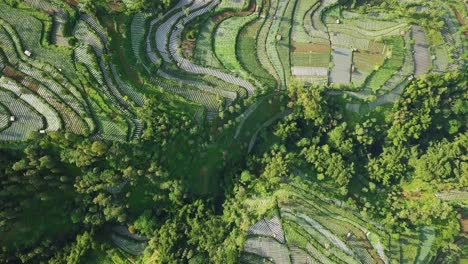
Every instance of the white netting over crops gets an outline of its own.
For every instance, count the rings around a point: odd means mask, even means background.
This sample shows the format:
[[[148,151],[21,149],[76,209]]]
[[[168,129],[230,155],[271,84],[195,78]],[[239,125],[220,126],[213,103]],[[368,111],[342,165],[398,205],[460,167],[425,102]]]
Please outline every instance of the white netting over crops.
[[[266,219],[263,219],[258,222],[250,227],[248,231],[249,236],[250,235],[260,235],[269,236],[276,239],[277,240],[282,243],[284,243],[285,242],[283,229],[282,228],[277,215],[274,215],[270,220]]]

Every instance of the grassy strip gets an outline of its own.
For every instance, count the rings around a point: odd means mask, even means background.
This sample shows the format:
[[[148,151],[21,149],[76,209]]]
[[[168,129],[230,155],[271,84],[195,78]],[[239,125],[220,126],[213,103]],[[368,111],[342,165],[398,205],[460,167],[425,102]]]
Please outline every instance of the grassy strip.
[[[408,233],[400,236],[401,252],[401,254],[400,263],[407,264],[411,263],[415,263],[418,253],[418,246],[420,242],[418,238],[418,234],[416,233]]]
[[[278,31],[278,35],[282,38],[277,42],[276,46],[279,57],[282,64],[284,74],[284,78],[287,86],[289,80],[291,76],[291,55],[290,57],[291,48],[290,50],[291,38],[292,24],[294,11],[296,7],[298,0],[290,0],[284,14],[281,20],[280,26]]]
[[[256,52],[255,52],[253,56],[252,52],[257,50],[257,37],[260,29],[263,24],[263,20],[258,19],[245,26],[240,32],[236,48],[238,57],[241,65],[256,79],[266,86],[272,88],[276,86],[276,82],[272,76],[266,71],[262,65],[259,60]],[[268,1],[264,8],[262,12],[264,14],[268,10],[270,6]]]
[[[226,69],[234,71],[242,72],[244,71],[237,58],[236,53],[236,45],[240,31],[246,24],[250,22],[257,17],[257,14],[253,14],[248,16],[235,16],[227,19],[220,23],[215,32],[214,37],[214,51],[218,58]]]
[[[286,89],[286,80],[283,65],[279,56],[278,51],[276,47],[278,40],[278,35],[280,31],[280,26],[282,19],[283,21],[283,16],[288,5],[288,2],[275,0],[277,4],[276,12],[272,18],[272,23],[269,29],[266,41],[266,48],[267,56],[274,68],[277,74],[280,81],[280,85],[279,85],[282,89]],[[289,54],[289,49],[286,53]]]
[[[211,18],[211,13],[210,17],[206,19],[206,20],[200,28],[199,33],[196,39],[195,47],[193,51],[193,58],[195,63],[204,66],[215,68],[222,68],[221,64],[214,53],[213,44],[213,38],[212,32],[214,32],[217,25]]]

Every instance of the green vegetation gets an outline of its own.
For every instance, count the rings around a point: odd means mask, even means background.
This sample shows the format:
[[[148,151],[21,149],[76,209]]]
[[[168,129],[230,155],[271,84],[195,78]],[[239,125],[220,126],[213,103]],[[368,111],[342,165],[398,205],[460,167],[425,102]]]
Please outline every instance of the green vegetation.
[[[246,71],[253,75],[253,77],[259,81],[267,87],[275,87],[276,83],[272,76],[266,71],[259,60],[258,55],[252,56],[251,51],[256,50],[257,42],[257,37],[260,29],[264,22],[265,21],[261,19],[257,19],[245,26],[241,31],[238,38],[237,47],[237,55],[241,64]],[[262,10],[261,16],[265,16],[270,7],[269,5],[265,5]]]
[[[391,50],[388,56],[382,65],[382,66],[374,68],[374,72],[368,77],[364,83],[364,89],[368,89],[375,92],[383,86],[385,82],[391,78],[397,71],[399,71],[403,64],[405,56],[405,48],[403,39],[400,37],[394,37],[384,41],[385,45],[390,46]]]
[[[466,12],[462,1],[298,0],[148,1],[108,0],[0,0],[0,263],[322,263],[386,263],[457,264],[466,261],[468,185],[467,147],[468,94]]]

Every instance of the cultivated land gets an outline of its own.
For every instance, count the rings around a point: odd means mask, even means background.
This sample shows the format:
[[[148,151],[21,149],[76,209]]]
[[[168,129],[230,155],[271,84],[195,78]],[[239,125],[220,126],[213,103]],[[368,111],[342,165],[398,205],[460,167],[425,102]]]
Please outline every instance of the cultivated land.
[[[462,263],[466,261],[468,181],[467,150],[468,93],[467,89],[468,3],[460,0],[193,0],[95,0],[0,0],[0,263],[339,263],[391,264],[398,263]]]

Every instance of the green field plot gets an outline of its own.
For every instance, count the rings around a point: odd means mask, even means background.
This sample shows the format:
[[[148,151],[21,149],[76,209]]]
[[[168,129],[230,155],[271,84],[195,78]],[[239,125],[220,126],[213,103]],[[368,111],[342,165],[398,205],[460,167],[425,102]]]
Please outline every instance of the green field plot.
[[[213,32],[217,25],[212,19],[207,19],[201,27],[199,31],[199,34],[196,39],[195,47],[193,53],[193,59],[195,63],[206,66],[216,68],[222,68],[222,64],[220,63],[213,50],[213,36],[212,32]]]
[[[241,10],[246,8],[249,4],[249,1],[251,0],[223,0],[219,2],[222,2],[217,6],[218,10],[225,10],[223,9],[232,10]]]
[[[291,60],[292,66],[322,67],[328,67],[330,60],[330,53],[331,49],[329,45],[323,44],[294,43],[293,43],[293,46],[291,56]]]
[[[238,37],[239,31],[248,23],[254,20],[259,14],[254,14],[247,16],[235,16],[227,19],[220,23],[216,29],[216,32],[214,36],[214,50],[216,55],[226,69],[233,71],[243,72],[243,69],[238,60],[236,54],[236,45]]]
[[[329,63],[330,57],[330,55],[326,53],[317,53],[309,52],[310,53],[302,52],[301,53],[297,52],[292,54],[292,65],[297,66],[321,67],[327,67]]]
[[[389,57],[384,61],[383,65],[371,74],[366,80],[364,85],[365,89],[374,91],[374,92],[381,88],[387,80],[389,80],[396,72],[400,70],[403,64],[405,56],[405,47],[403,39],[400,37],[393,37],[386,40],[385,44],[389,49]]]
[[[439,72],[443,72],[447,70],[449,65],[450,59],[449,53],[445,45],[439,45],[441,46],[433,47],[431,48],[434,58],[433,56],[432,64],[433,70]]]
[[[276,83],[273,77],[269,73],[262,65],[259,60],[256,52],[252,53],[252,51],[256,51],[257,41],[257,36],[261,26],[263,25],[264,20],[255,20],[255,21],[247,25],[242,29],[238,38],[237,49],[237,55],[239,59],[240,63],[245,70],[252,75],[255,79],[264,84],[268,87],[275,87]]]

